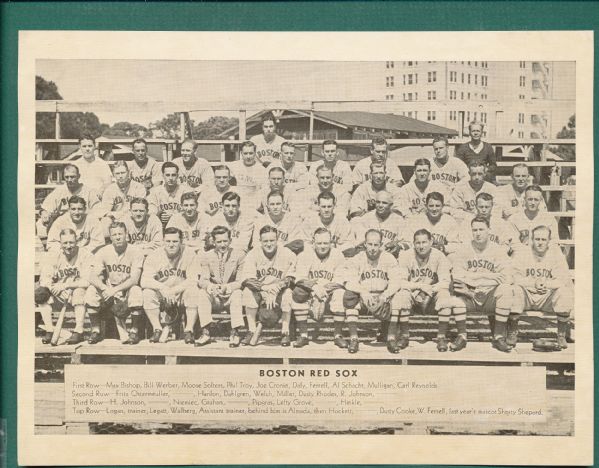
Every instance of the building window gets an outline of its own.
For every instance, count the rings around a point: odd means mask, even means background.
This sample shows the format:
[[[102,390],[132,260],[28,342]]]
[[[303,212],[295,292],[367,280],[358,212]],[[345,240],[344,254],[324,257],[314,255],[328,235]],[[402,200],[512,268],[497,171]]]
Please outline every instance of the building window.
[[[521,94],[520,93],[519,98],[520,100],[524,100],[525,99],[525,95]]]
[[[468,76],[467,83],[470,84],[471,84],[471,74],[468,74]]]
[[[477,112],[474,112],[473,115],[473,120],[476,121],[477,121]]]
[[[436,71],[432,71],[434,72],[428,72],[428,81],[429,83],[438,81],[437,80],[437,76]]]
[[[464,73],[461,73],[461,82],[463,85],[464,81]]]
[[[471,66],[471,61],[469,61],[467,62],[468,66]]]
[[[450,82],[456,82],[457,80],[457,72],[453,71],[450,71]]]
[[[524,133],[523,131],[519,131],[518,134],[518,138],[522,138],[520,139],[524,138]]]
[[[406,76],[404,73],[403,78],[403,85],[406,85]]]
[[[394,87],[394,77],[392,76],[388,76],[390,77],[386,77],[386,87]]]
[[[450,90],[449,95],[450,96],[450,100],[455,100],[457,96],[457,92],[453,90]]]
[[[414,76],[415,80],[415,84],[418,84],[418,76],[417,72]]]
[[[416,111],[414,111],[414,118],[417,119],[418,117],[418,112]]]
[[[471,95],[469,91],[467,94],[467,99],[470,100],[471,99]]]
[[[412,93],[408,93],[408,101],[412,101]]]
[[[415,100],[417,101],[418,99],[418,94],[416,91],[414,95],[415,96],[414,99]]]
[[[427,92],[428,100],[436,100],[436,91],[429,91]]]
[[[432,121],[436,120],[436,111],[427,111],[427,121]]]
[[[408,115],[406,115],[410,118],[412,118],[412,113],[413,115],[412,111],[408,111]]]
[[[523,113],[519,113],[518,116],[518,122],[519,124],[523,124],[524,122],[524,115]]]
[[[408,74],[408,85],[414,84],[413,83],[413,76],[412,74]]]
[[[520,76],[519,81],[520,88],[521,87],[525,87],[526,85],[525,76]]]
[[[475,61],[474,63],[475,65],[473,66],[478,67],[478,61]]]
[[[464,92],[461,92],[461,100],[464,100]]]
[[[470,122],[470,111],[468,111],[467,114],[467,121]]]
[[[386,63],[386,67],[387,69],[391,69],[394,68],[394,62],[392,61],[387,61]]]
[[[483,123],[487,123],[487,113],[485,112],[481,112],[481,122]]]
[[[478,75],[475,74],[474,77],[474,84],[477,85],[478,83]]]
[[[406,93],[403,93],[403,101],[406,101]]]
[[[523,61],[518,62],[520,63],[520,68],[524,69],[525,67],[526,69],[526,63],[527,62]]]
[[[454,111],[450,111],[449,116],[449,120],[456,120],[456,112]]]
[[[408,61],[408,66],[413,66],[413,62],[412,61]]]
[[[481,85],[483,86],[487,86],[488,82],[487,83],[488,78],[487,76],[481,75]]]

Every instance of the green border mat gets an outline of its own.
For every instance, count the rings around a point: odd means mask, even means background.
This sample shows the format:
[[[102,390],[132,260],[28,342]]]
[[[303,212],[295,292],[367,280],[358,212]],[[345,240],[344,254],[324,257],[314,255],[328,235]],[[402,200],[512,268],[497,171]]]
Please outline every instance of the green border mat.
[[[270,31],[284,30],[299,31],[336,30],[341,31],[534,30],[599,30],[599,2],[541,1],[513,2],[488,1],[356,2],[332,2],[155,3],[97,2],[0,3],[0,170],[2,174],[0,193],[3,216],[0,244],[1,268],[0,329],[0,418],[7,418],[7,467],[16,466],[17,350],[17,302],[16,297],[17,233],[17,108],[18,30],[200,30],[219,31],[223,30]],[[594,110],[599,115],[597,89],[595,85]],[[597,74],[598,36],[595,40],[595,69]],[[595,154],[599,138],[598,127],[595,118]],[[594,336],[599,336],[597,319],[594,323]],[[596,339],[595,356],[599,352]]]

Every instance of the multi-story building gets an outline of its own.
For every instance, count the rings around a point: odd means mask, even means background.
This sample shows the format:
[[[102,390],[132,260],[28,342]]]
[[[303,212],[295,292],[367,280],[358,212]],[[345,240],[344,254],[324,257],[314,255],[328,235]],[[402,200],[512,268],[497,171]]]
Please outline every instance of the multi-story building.
[[[554,62],[528,61],[506,62],[468,61],[388,61],[383,64],[384,81],[381,79],[381,98],[390,103],[384,107],[397,113],[458,130],[462,125],[464,134],[468,133],[467,123],[475,119],[486,124],[485,136],[519,138],[540,138],[553,137],[563,123],[561,114],[553,129],[551,119],[554,111],[563,111],[564,104],[574,114],[574,100],[554,102],[553,89]]]

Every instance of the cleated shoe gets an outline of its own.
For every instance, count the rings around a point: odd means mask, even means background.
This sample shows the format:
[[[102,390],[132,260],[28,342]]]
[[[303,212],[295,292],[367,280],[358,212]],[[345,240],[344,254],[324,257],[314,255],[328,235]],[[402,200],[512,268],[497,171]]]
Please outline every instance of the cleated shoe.
[[[493,340],[492,344],[493,348],[497,349],[497,350],[505,353],[509,353],[512,349],[506,342],[505,338],[501,336]]]
[[[449,342],[449,340],[444,336],[442,337],[438,337],[437,340],[437,350],[440,352],[447,352],[449,348],[448,346]]]
[[[138,333],[134,331],[130,331],[132,332],[129,332],[129,337],[124,343],[124,344],[133,345],[137,345],[140,341],[140,339]]]
[[[347,349],[348,347],[348,342],[341,336],[339,335],[334,338],[334,344],[338,347],[342,349]]]
[[[184,342],[185,344],[189,344],[191,345],[195,343],[194,335],[192,331],[185,331],[184,336]]]
[[[280,344],[283,347],[289,347],[291,344],[291,340],[289,334],[283,334],[281,339]]]
[[[467,341],[462,335],[458,335],[458,336],[453,342],[451,346],[451,351],[453,352],[457,352],[463,350],[467,345]]]
[[[96,344],[103,340],[103,338],[100,332],[94,331],[94,333],[93,331],[88,339],[88,343],[91,344]]]
[[[390,339],[392,340],[388,340],[386,344],[387,349],[390,353],[395,354],[399,353],[400,349],[399,348],[396,340],[394,339]]]
[[[354,354],[358,352],[359,348],[359,342],[358,338],[351,338],[349,343],[348,348],[349,353]]]
[[[309,340],[308,338],[304,336],[300,336],[295,342],[293,346],[296,348],[301,348],[306,346],[309,345]]]
[[[153,333],[149,340],[150,343],[158,343],[160,339],[162,334],[162,330],[158,329],[154,329]]]
[[[229,340],[229,348],[235,348],[239,347],[241,342],[241,338],[237,332],[236,331],[232,331]]]
[[[73,332],[69,338],[65,343],[65,344],[69,345],[73,345],[78,344],[84,341],[84,337],[83,337],[82,333],[77,332]]]
[[[52,339],[53,333],[53,332],[46,331],[43,336],[42,339],[42,343],[45,344],[50,344]]]
[[[408,347],[409,345],[409,336],[405,335],[401,335],[397,341],[397,345],[400,351]]]

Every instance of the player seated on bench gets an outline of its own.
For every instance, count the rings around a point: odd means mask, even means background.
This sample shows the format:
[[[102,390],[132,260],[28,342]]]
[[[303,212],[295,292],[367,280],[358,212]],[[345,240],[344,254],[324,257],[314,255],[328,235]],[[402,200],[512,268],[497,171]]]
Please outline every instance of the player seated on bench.
[[[239,330],[244,324],[242,305],[242,299],[241,282],[238,280],[245,256],[244,251],[231,248],[232,239],[230,230],[223,226],[216,226],[210,233],[211,243],[215,248],[199,255],[199,273],[197,278],[198,296],[198,309],[199,317],[191,317],[188,311],[188,319],[185,336],[185,343],[193,343],[193,326],[198,318],[204,331],[202,336],[196,343],[197,347],[205,344],[205,335],[209,336],[207,325],[212,322],[212,312],[218,312],[229,309],[231,317],[231,332],[229,346],[233,348],[239,346],[241,339],[239,335]]]
[[[387,337],[387,349],[392,353],[397,353],[399,349],[396,340],[396,326],[399,315],[400,303],[396,301],[395,295],[399,289],[399,269],[396,259],[389,253],[383,250],[383,240],[381,232],[371,228],[365,234],[365,251],[359,253],[347,261],[345,275],[347,279],[343,299],[343,304],[350,336],[348,351],[353,354],[359,351],[359,345],[357,325],[360,312],[367,312],[375,318],[385,322],[389,322]],[[341,340],[337,345],[343,348]]]
[[[68,305],[73,306],[75,317],[75,329],[65,344],[77,344],[83,341],[85,310],[85,291],[89,284],[89,267],[92,255],[86,249],[82,249],[77,246],[77,237],[74,230],[67,228],[59,233],[60,250],[48,253],[42,266],[39,285],[35,291],[35,301],[41,314],[45,332],[42,342],[47,345],[52,339],[54,329],[52,321],[52,315],[53,305],[63,306]]]
[[[296,258],[292,251],[285,247],[277,246],[278,234],[276,228],[267,225],[260,229],[259,236],[260,245],[254,248],[247,254],[241,276],[243,289],[242,294],[242,301],[245,308],[249,332],[243,339],[242,344],[256,346],[263,326],[270,327],[281,321],[282,330],[281,346],[290,346],[289,328],[291,315],[291,286],[295,274]]]
[[[413,237],[414,249],[402,252],[398,259],[400,272],[401,288],[396,297],[400,307],[398,348],[403,349],[409,345],[409,320],[411,312],[417,307],[424,312],[432,310],[438,314],[439,325],[437,339],[437,350],[445,353],[448,349],[448,341],[446,335],[453,307],[456,305],[454,298],[450,296],[449,287],[451,281],[449,261],[442,252],[433,247],[433,236],[427,229],[420,229],[415,232]],[[454,317],[458,331],[458,336],[452,344],[451,351],[458,351],[466,347],[466,313]]]
[[[513,258],[514,266],[514,307],[508,321],[508,344],[516,347],[518,332],[518,319],[524,310],[536,310],[544,312],[555,313],[557,317],[557,344],[560,349],[567,348],[566,336],[570,315],[573,308],[574,294],[573,286],[566,260],[558,245],[551,245],[551,237],[552,233],[549,227],[541,225],[531,230],[530,246],[522,246],[516,250]]]
[[[506,250],[490,240],[489,219],[477,215],[471,222],[472,236],[471,241],[464,244],[453,254],[449,256],[453,270],[453,291],[460,303],[459,307],[454,307],[454,313],[456,317],[464,316],[467,311],[481,311],[487,314],[492,333],[494,334],[493,347],[501,352],[510,352],[512,348],[506,341],[506,333],[507,321],[513,304],[513,293],[511,272],[508,267],[509,261]]]
[[[308,331],[308,315],[315,321],[314,340],[318,339],[318,331],[327,311],[333,311],[335,342],[339,347],[348,347],[342,336],[342,329],[345,318],[345,314],[342,304],[344,290],[342,286],[344,257],[340,250],[332,248],[332,241],[331,234],[325,227],[320,227],[315,230],[312,243],[297,257],[296,279],[292,294],[291,308],[295,317],[299,336],[294,343],[294,347],[300,348],[309,344]]]
[[[109,229],[111,244],[103,247],[93,256],[90,278],[90,285],[86,292],[85,299],[88,310],[92,331],[87,343],[94,344],[100,342],[103,338],[100,327],[99,308],[108,309],[113,313],[120,340],[125,344],[137,344],[140,340],[140,333],[143,323],[143,304],[142,291],[139,285],[144,255],[135,245],[129,245],[127,241],[127,230],[124,222],[114,222]],[[126,319],[131,314],[131,328],[127,332]]]
[[[186,343],[193,342],[193,326],[198,313],[197,289],[193,283],[197,262],[197,258],[192,248],[183,246],[183,234],[181,230],[175,227],[167,227],[164,232],[163,248],[159,249],[148,257],[145,262],[140,284],[143,289],[143,306],[145,313],[153,328],[153,334],[149,341],[154,343],[167,341],[172,326],[181,319],[183,313],[187,313],[187,323],[185,335]],[[202,342],[207,344],[210,340],[209,336],[202,336]]]

